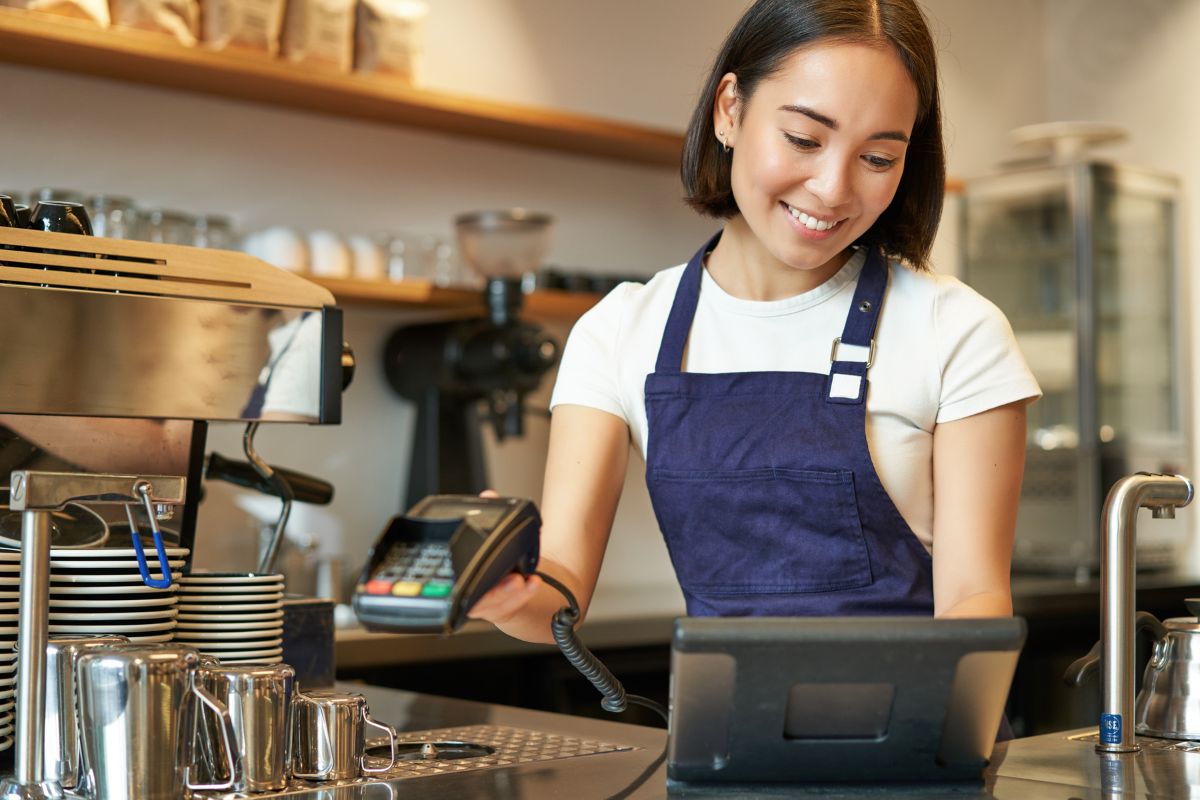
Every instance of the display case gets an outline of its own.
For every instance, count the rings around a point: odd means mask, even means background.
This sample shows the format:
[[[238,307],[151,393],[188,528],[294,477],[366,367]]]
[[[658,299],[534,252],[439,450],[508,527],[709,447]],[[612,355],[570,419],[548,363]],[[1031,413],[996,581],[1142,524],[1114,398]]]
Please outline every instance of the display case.
[[[1108,489],[1120,476],[1139,471],[1191,474],[1190,379],[1178,228],[1179,183],[1175,177],[1095,160],[1025,167],[967,181],[961,207],[962,278],[1006,313],[1021,348],[1045,395],[1028,408],[1027,454],[1014,553],[1014,569],[1093,573],[1099,566],[1100,511]],[[1189,514],[1141,526],[1136,552],[1139,569],[1174,565],[1189,535]]]

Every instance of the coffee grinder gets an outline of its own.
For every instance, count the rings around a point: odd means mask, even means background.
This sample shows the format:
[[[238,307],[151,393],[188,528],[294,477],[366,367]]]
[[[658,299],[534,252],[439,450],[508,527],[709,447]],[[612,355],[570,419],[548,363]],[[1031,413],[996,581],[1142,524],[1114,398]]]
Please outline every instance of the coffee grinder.
[[[524,434],[525,399],[557,361],[560,345],[537,326],[520,320],[524,277],[536,273],[550,245],[551,216],[514,209],[463,214],[454,221],[463,259],[487,281],[484,290],[486,313],[484,318],[404,325],[392,333],[385,349],[385,373],[394,391],[417,405],[416,431],[405,508],[432,494],[474,494],[488,487],[480,426],[490,423],[498,440]]]

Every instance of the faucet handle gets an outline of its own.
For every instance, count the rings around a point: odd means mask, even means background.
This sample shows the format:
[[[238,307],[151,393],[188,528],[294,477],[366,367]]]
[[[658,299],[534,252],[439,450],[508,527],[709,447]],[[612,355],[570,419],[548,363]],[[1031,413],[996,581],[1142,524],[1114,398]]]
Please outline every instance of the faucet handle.
[[[1086,655],[1076,660],[1068,667],[1063,676],[1064,683],[1073,688],[1082,687],[1098,670],[1100,665],[1102,645],[1102,641],[1097,641]]]
[[[1100,668],[1103,640],[1097,642],[1086,655],[1073,662],[1064,673],[1063,679],[1065,684],[1072,687],[1082,687]],[[1155,642],[1165,638],[1169,635],[1166,627],[1153,615],[1148,612],[1142,611],[1136,613],[1135,629],[1137,633],[1148,632]],[[1190,602],[1200,604],[1200,600],[1194,600]],[[1193,610],[1190,604],[1188,610]]]

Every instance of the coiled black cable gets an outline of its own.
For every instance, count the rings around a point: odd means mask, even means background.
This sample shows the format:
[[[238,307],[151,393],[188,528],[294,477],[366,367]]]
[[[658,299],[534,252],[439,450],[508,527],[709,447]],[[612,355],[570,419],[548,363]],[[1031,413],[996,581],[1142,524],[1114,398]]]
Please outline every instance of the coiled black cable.
[[[563,596],[569,605],[555,613],[551,620],[551,633],[558,647],[569,662],[585,677],[589,680],[602,695],[601,708],[614,714],[624,712],[629,704],[639,705],[657,713],[667,723],[669,714],[661,705],[652,699],[627,693],[621,683],[611,672],[579,639],[575,631],[575,626],[579,621],[581,613],[577,601],[570,590],[562,583],[542,572],[535,572],[539,577]]]

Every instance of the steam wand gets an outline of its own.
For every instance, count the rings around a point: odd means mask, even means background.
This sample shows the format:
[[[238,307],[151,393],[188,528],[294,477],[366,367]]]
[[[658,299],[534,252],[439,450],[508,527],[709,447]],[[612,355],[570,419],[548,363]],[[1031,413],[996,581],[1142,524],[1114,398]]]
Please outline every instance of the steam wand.
[[[258,568],[258,574],[272,574],[274,565],[282,538],[291,510],[294,494],[289,482],[274,470],[258,454],[254,447],[253,441],[259,426],[257,421],[248,424],[243,436],[243,449],[247,459],[254,469],[262,478],[273,486],[283,502],[280,515],[274,527],[268,545],[261,558]]]

